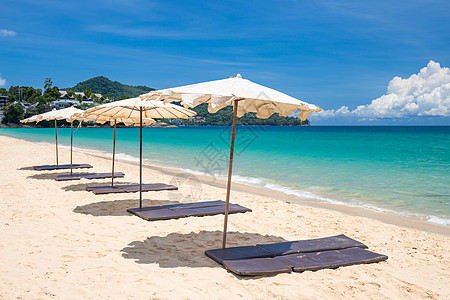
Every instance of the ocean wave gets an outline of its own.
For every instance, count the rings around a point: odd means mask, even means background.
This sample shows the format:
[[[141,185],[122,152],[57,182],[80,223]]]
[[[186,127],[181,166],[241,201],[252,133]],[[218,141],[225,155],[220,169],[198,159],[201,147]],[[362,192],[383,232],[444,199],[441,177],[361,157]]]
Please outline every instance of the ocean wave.
[[[248,185],[255,185],[259,186],[264,183],[264,180],[262,179],[251,177],[236,175],[232,175],[232,181],[234,182],[243,184]]]
[[[132,156],[124,153],[116,153],[115,158],[116,156],[116,159],[127,161],[134,162],[139,162],[139,158],[137,157]],[[109,155],[112,157],[112,154]]]
[[[434,216],[430,216],[427,221],[431,223],[437,224],[439,225],[450,226],[450,219],[442,218]]]

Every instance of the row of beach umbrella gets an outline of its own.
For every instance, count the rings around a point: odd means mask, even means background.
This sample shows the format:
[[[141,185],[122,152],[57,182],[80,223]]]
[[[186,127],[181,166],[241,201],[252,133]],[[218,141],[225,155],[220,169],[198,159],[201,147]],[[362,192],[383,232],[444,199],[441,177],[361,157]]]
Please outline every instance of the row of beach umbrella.
[[[78,110],[73,107],[61,110],[56,110],[29,118],[22,122],[38,122],[44,120],[55,120],[55,133],[57,138],[56,120],[64,119],[71,123],[71,150],[72,146],[73,120],[94,121],[98,123],[109,123],[114,126],[113,159],[113,176],[114,172],[115,134],[117,123],[140,126],[140,208],[142,208],[142,126],[153,123],[155,118],[187,118],[197,113],[189,109],[204,103],[208,103],[208,112],[214,113],[223,108],[229,106],[233,106],[233,118],[226,195],[226,202],[222,244],[222,248],[226,247],[228,216],[232,180],[231,182],[237,117],[241,117],[248,112],[256,113],[256,117],[266,119],[276,112],[281,116],[287,116],[297,113],[300,120],[306,120],[310,113],[322,111],[317,106],[307,103],[275,90],[258,84],[243,78],[240,74],[230,78],[166,89],[153,91],[135,98],[112,102],[94,107],[85,111]],[[182,106],[170,103],[179,102]]]

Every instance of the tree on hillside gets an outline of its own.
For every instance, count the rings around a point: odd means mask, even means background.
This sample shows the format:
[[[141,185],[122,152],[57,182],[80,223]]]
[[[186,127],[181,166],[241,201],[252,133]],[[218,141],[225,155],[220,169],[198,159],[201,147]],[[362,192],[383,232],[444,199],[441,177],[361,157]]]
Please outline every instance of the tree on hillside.
[[[82,100],[83,102],[83,98],[80,94],[76,94],[74,95],[75,99],[77,99],[78,100],[81,105]]]
[[[10,103],[18,101],[19,99],[18,94],[19,96],[19,86],[10,86],[9,90],[8,91],[8,102]]]
[[[32,104],[39,102],[41,97],[42,91],[41,89],[35,89],[32,87],[22,87],[22,100]]]
[[[67,90],[67,95],[70,97],[74,97],[75,93],[75,92],[71,90]]]
[[[101,104],[102,102],[103,101],[99,98],[93,93],[91,95],[92,100],[96,103],[97,103]]]
[[[24,111],[22,105],[18,103],[12,103],[8,105],[7,105],[5,110],[4,113],[4,117],[2,121],[2,123],[6,124],[10,123],[19,124],[21,119],[22,120],[24,115]]]
[[[83,92],[86,98],[89,99],[92,93],[91,89],[89,87],[85,86],[83,88]]]
[[[51,101],[58,100],[60,97],[59,87],[55,86],[51,88],[48,88],[45,90],[43,95],[44,99],[45,102],[49,102]]]
[[[49,88],[51,88],[53,83],[52,82],[52,78],[46,78],[44,82],[44,89],[47,90]]]

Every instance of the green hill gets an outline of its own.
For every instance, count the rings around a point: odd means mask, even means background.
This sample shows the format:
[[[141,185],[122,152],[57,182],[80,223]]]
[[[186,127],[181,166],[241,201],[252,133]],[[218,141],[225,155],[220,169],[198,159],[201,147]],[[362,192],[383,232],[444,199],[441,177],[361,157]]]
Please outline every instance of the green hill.
[[[94,93],[99,93],[103,95],[109,95],[112,99],[117,100],[120,98],[125,98],[136,97],[140,95],[148,92],[155,89],[145,86],[135,86],[127,85],[120,83],[116,81],[112,81],[104,76],[98,76],[79,83],[71,88],[61,89],[64,90],[71,90],[75,92],[82,92],[87,86]]]

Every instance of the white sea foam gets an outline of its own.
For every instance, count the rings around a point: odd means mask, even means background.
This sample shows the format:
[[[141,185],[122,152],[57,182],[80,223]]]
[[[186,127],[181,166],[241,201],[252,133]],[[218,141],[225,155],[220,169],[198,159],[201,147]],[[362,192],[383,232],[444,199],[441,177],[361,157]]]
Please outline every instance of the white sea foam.
[[[450,226],[450,219],[447,219],[434,216],[431,216],[427,221],[431,223],[437,224],[439,225]]]
[[[255,185],[259,186],[259,185],[263,184],[263,180],[258,178],[242,176],[238,175],[232,175],[232,181],[234,182],[252,186]]]
[[[207,176],[215,178],[218,178],[215,175],[217,174],[213,174],[200,171],[190,169],[186,168],[175,168],[183,172],[189,173],[195,175],[203,176]]]
[[[137,157],[132,156],[124,153],[116,153],[115,158],[116,156],[116,159],[127,161],[134,162],[139,162],[139,158]],[[109,155],[112,156],[112,154]]]

